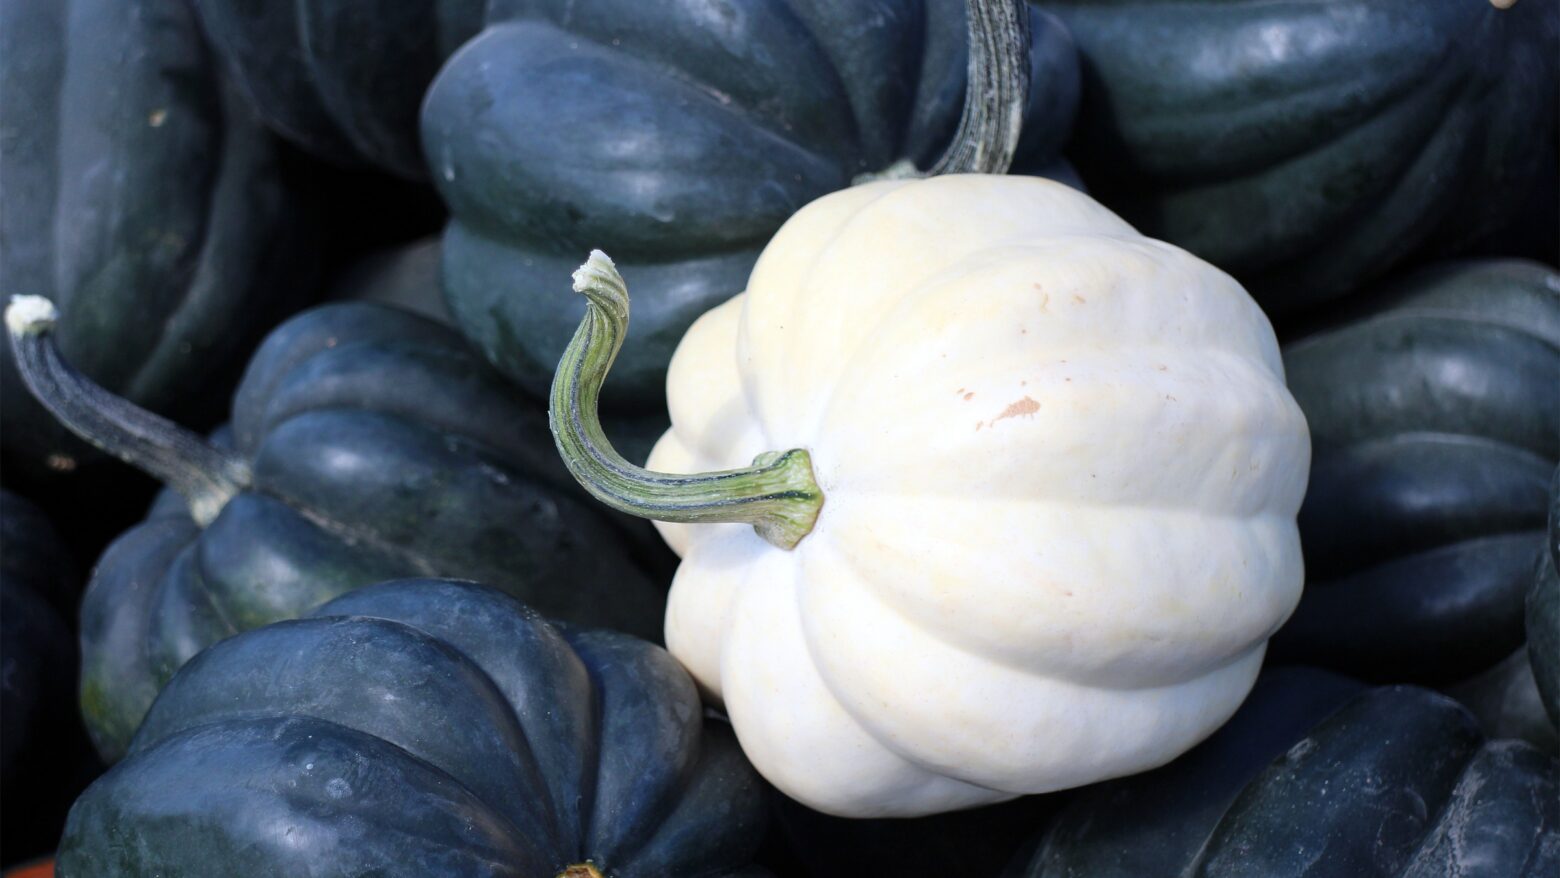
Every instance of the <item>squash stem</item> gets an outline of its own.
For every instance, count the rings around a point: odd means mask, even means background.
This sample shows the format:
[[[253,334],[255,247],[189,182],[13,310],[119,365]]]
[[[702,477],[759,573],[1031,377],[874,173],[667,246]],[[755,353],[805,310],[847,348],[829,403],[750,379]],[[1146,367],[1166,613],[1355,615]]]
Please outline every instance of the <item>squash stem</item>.
[[[52,333],[59,315],[50,300],[37,296],[13,296],[4,317],[20,375],[29,391],[64,425],[91,444],[158,478],[186,498],[192,518],[202,526],[210,523],[230,498],[248,485],[252,477],[246,461],[205,441],[202,437],[158,415],[138,407],[91,381],[63,359]]]
[[[689,475],[658,473],[631,464],[614,450],[601,428],[597,409],[601,387],[625,337],[629,318],[629,300],[625,283],[609,257],[597,250],[574,274],[574,290],[587,296],[586,314],[562,357],[551,388],[549,421],[559,452],[572,475],[598,500],[629,515],[669,522],[744,522],[752,524],[760,536],[780,548],[793,549],[811,530],[824,500],[814,478],[809,453],[802,449],[760,454],[748,468]]]
[[[1017,152],[1024,113],[1029,100],[1031,36],[1029,10],[1025,0],[967,0],[968,68],[965,99],[958,128],[947,149],[929,171],[921,172],[906,158],[883,171],[857,176],[855,183],[962,173],[1004,174],[1009,169]]]

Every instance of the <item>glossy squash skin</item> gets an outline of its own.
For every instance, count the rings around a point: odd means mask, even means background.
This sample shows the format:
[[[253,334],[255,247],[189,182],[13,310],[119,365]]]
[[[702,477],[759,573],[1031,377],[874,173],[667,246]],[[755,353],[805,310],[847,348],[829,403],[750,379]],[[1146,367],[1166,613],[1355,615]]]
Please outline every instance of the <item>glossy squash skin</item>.
[[[304,0],[297,2],[257,3],[234,0],[195,0],[193,5],[223,65],[259,115],[274,130],[311,153],[344,164],[370,165],[415,180],[427,176],[418,141],[418,113],[423,94],[446,58],[480,29],[484,4],[479,0]]]
[[[441,239],[436,236],[371,254],[342,275],[328,295],[328,299],[374,302],[409,310],[448,325],[453,323],[440,288],[439,273],[442,256]],[[646,412],[613,413],[606,418],[606,430],[615,447],[631,461],[641,463],[646,460],[653,445],[669,427],[669,418],[664,409]],[[649,526],[643,522],[634,522],[636,530],[647,531]],[[659,537],[650,536],[652,540],[659,544]],[[668,552],[665,560],[672,560]]]
[[[695,318],[743,289],[759,252],[785,219],[808,202],[906,158],[928,168],[953,137],[964,101],[967,32],[963,0],[861,0],[820,5],[777,0],[724,6],[713,16],[704,2],[644,3],[615,0],[516,0],[490,3],[487,28],[448,62],[428,92],[422,115],[423,142],[434,181],[453,214],[445,233],[443,286],[461,331],[495,364],[535,396],[545,397],[557,361],[583,314],[584,302],[562,283],[593,247],[607,250],[635,285],[634,331],[619,354],[605,397],[607,409],[647,411],[661,408],[671,352]],[[1030,172],[1054,159],[1070,130],[1078,88],[1076,56],[1064,29],[1046,15],[1033,15],[1030,103],[1015,171]]]
[[[1449,698],[1415,687],[1366,688],[1349,679],[1308,668],[1281,668],[1268,671],[1232,721],[1197,749],[1160,770],[1084,790],[1050,825],[1030,862],[1017,873],[1026,878],[1118,878],[1258,876],[1262,878],[1426,878],[1450,875],[1474,878],[1551,875],[1560,867],[1560,762],[1521,742],[1484,740],[1471,716]]]
[[[175,417],[219,407],[262,331],[302,302],[315,274],[307,219],[283,176],[276,142],[216,75],[195,19],[182,0],[9,0],[0,7],[0,189],[0,285],[7,293],[48,295],[63,312],[57,339],[66,355],[89,377],[141,405]],[[8,341],[0,352],[0,402],[6,467],[12,473],[71,472],[91,451],[55,424],[19,384]]]
[[[588,861],[609,878],[743,875],[764,830],[764,788],[723,723],[705,719],[693,681],[663,649],[618,633],[553,626],[512,598],[474,583],[407,579],[358,590],[322,607],[309,618],[275,624],[219,643],[190,662],[160,695],[125,760],[78,799],[60,846],[59,876],[199,876],[220,862],[226,875],[508,876],[546,878]]]
[[[1084,94],[1075,142],[1068,150],[1094,194],[1144,233],[1184,247],[1236,275],[1271,314],[1280,315],[1347,294],[1396,265],[1471,249],[1504,255],[1554,255],[1560,210],[1555,201],[1557,78],[1560,5],[1552,0],[1521,0],[1509,9],[1471,0],[1328,0],[1197,2],[1178,0],[1041,0],[1072,30],[1084,63]],[[1543,249],[1533,254],[1514,239],[1537,240]]]
[[[558,464],[541,410],[510,388],[448,328],[396,308],[343,302],[306,311],[275,330],[254,356],[234,399],[231,442],[254,471],[251,486],[228,501],[207,528],[197,527],[178,496],[165,496],[145,522],[110,545],[97,567],[82,608],[82,707],[95,741],[106,759],[118,758],[160,686],[199,649],[239,631],[300,615],[348,590],[385,579],[430,574],[485,580],[562,619],[613,627],[653,639],[660,636],[664,595],[627,531],[590,504]]]
[[[1560,454],[1560,274],[1532,262],[1472,261],[1430,267],[1368,297],[1357,310],[1283,348],[1288,385],[1307,416],[1314,447],[1309,489],[1299,517],[1308,580],[1300,606],[1271,644],[1272,660],[1321,665],[1377,682],[1451,683],[1472,676],[1516,651],[1524,641],[1524,600],[1543,541],[1552,475]]]
[[[73,797],[86,783],[90,760],[72,697],[77,656],[69,620],[80,587],[77,571],[60,535],[38,507],[17,494],[0,489],[0,815],[3,819],[0,866],[50,850]]]

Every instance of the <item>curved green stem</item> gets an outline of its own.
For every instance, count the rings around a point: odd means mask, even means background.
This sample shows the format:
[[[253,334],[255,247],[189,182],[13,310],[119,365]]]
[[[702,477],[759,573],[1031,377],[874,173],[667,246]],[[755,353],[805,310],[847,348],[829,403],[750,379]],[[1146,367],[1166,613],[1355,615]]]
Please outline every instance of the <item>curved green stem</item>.
[[[919,171],[908,158],[880,172],[858,176],[854,183],[961,173],[1005,174],[1017,153],[1024,113],[1029,100],[1031,35],[1029,11],[1025,0],[967,0],[968,68],[965,99],[959,125],[950,145],[929,171]]]
[[[760,454],[748,468],[689,475],[658,473],[631,464],[614,450],[601,429],[597,408],[601,388],[626,334],[629,316],[629,300],[625,284],[610,258],[596,250],[575,274],[573,289],[588,297],[586,314],[563,355],[550,390],[549,421],[559,452],[571,473],[596,499],[626,514],[668,522],[744,522],[752,524],[759,535],[776,546],[789,550],[811,531],[824,499],[814,479],[808,451],[800,449]]]
[[[203,526],[211,522],[231,497],[248,486],[252,476],[246,461],[205,441],[202,437],[162,417],[138,407],[99,386],[64,361],[52,334],[59,315],[51,302],[39,296],[13,296],[4,315],[20,375],[30,392],[64,425],[91,444],[158,478],[187,498],[192,519]]]

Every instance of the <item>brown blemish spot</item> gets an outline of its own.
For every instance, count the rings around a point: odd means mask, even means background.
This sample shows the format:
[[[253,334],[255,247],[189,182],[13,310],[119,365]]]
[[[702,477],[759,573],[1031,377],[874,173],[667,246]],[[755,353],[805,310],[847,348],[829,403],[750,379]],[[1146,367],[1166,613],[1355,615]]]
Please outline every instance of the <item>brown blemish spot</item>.
[[[1022,386],[1027,386],[1027,381],[1023,380],[1022,379],[1020,383],[1021,385]]]
[[[1168,401],[1178,401],[1175,396],[1167,394],[1165,397]]]
[[[984,421],[979,421],[974,431],[978,432],[982,429],[985,423]]]
[[[46,466],[50,469],[59,472],[70,472],[76,469],[77,465],[77,461],[71,456],[65,454],[55,453],[47,456],[46,461]]]
[[[1086,299],[1080,295],[1074,294],[1072,297],[1073,302],[1077,304],[1086,304]]]
[[[1073,592],[1070,590],[1064,590],[1063,592],[1065,596],[1069,597],[1073,596]]]
[[[1161,364],[1155,366],[1156,370],[1163,372],[1167,372],[1169,368],[1165,365]]]
[[[962,387],[955,391],[956,395],[961,395],[965,393],[965,388]]]
[[[972,392],[968,392],[963,395],[963,400],[967,401],[973,398],[975,394]]]
[[[1006,419],[1021,416],[1033,416],[1041,407],[1039,403],[1026,395],[1025,397],[1008,405],[999,416],[993,419],[992,423]]]

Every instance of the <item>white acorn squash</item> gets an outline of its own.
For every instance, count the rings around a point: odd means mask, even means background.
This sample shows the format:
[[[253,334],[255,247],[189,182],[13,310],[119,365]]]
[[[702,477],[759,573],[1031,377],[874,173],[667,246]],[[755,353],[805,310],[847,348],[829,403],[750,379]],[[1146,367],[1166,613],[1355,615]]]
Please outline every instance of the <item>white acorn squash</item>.
[[[561,451],[588,488],[611,504],[646,516],[734,522],[660,525],[682,558],[669,601],[666,642],[712,698],[723,703],[749,759],[779,789],[817,810],[854,817],[920,815],[1089,783],[1162,765],[1204,738],[1231,716],[1253,683],[1269,637],[1297,604],[1303,577],[1296,521],[1311,454],[1304,417],[1287,390],[1270,323],[1237,281],[1181,249],[1146,238],[1089,197],[1041,178],[960,175],[867,184],[826,196],[794,215],[763,252],[746,292],[702,316],[680,343],[667,380],[672,424],[643,471],[614,456],[594,422],[594,399],[627,316],[627,298],[609,261],[595,257],[575,278],[594,303],[554,386],[553,413]],[[756,501],[803,505],[763,520],[728,510]]]

